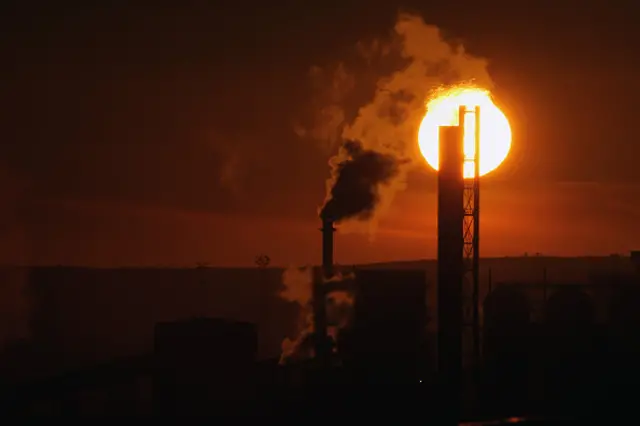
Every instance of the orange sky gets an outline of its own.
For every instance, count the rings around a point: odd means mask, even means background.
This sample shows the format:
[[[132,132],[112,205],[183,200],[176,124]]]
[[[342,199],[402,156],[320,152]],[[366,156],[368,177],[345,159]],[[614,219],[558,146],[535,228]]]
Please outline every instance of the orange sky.
[[[238,215],[229,216],[204,212],[138,206],[108,202],[49,201],[40,203],[34,211],[46,214],[46,221],[37,221],[38,213],[33,213],[32,221],[27,226],[17,227],[5,240],[0,253],[5,261],[54,264],[66,263],[102,266],[132,265],[194,265],[198,262],[208,262],[214,265],[252,265],[256,254],[267,253],[277,265],[316,263],[320,258],[319,222],[310,213],[309,220],[267,217],[260,219]],[[516,255],[539,252],[550,255],[570,255],[624,253],[636,247],[638,211],[633,204],[640,194],[640,186],[605,184],[532,184],[522,187],[508,186],[497,188],[485,185],[482,192],[481,249],[484,256]],[[336,260],[340,263],[350,263],[434,257],[436,245],[435,234],[435,192],[421,193],[410,189],[399,195],[371,241],[366,234],[338,233],[336,240]]]
[[[511,8],[488,4],[477,10],[449,2],[417,2],[410,8],[424,18],[406,44],[418,59],[411,68],[396,53],[373,60],[366,47],[397,46],[393,30],[399,8],[392,4],[326,3],[313,10],[306,5],[270,4],[250,13],[243,2],[228,3],[226,12],[204,2],[157,9],[107,3],[99,7],[67,8],[61,5],[39,11],[30,6],[0,15],[6,35],[0,45],[7,66],[2,69],[4,117],[0,161],[0,261],[10,263],[98,265],[193,265],[198,261],[219,265],[252,265],[255,255],[265,252],[279,265],[319,262],[320,254],[317,209],[325,196],[325,181],[330,174],[327,162],[338,146],[299,134],[338,103],[347,123],[355,124],[367,104],[370,117],[386,116],[387,125],[403,117],[402,104],[421,102],[426,89],[454,78],[490,78],[496,100],[512,123],[513,145],[505,164],[482,181],[482,255],[520,255],[525,252],[563,255],[624,253],[636,248],[640,187],[639,151],[634,128],[640,64],[629,60],[640,46],[632,9],[585,3],[578,15],[571,6],[558,4],[551,15],[543,2]],[[423,172],[409,175],[408,189],[396,197],[374,240],[354,234],[336,236],[336,260],[343,263],[434,257],[435,253],[435,174]],[[310,78],[312,68],[333,75],[339,64],[346,69],[343,88],[330,78],[322,83]],[[455,56],[442,39],[434,40],[434,24],[451,40],[465,44],[465,56]],[[379,85],[401,74],[408,78],[390,97]],[[373,131],[369,121],[352,127],[370,135],[398,138],[395,131]],[[416,83],[413,102],[404,99],[410,83]],[[444,69],[436,52],[450,53]],[[433,70],[438,74],[434,81],[422,79]],[[413,132],[403,121],[395,130]]]

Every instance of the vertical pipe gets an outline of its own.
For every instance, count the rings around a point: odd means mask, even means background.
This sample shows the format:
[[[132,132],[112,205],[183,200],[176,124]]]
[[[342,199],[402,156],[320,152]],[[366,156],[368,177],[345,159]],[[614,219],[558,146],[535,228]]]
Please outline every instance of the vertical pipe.
[[[473,195],[474,199],[473,248],[473,329],[474,343],[474,352],[476,363],[480,360],[481,349],[479,307],[479,255],[480,203],[480,192],[479,188],[480,174],[480,107],[476,105],[475,110],[474,153],[474,191]]]
[[[438,211],[438,285],[437,293],[438,305],[438,367],[447,399],[458,408],[461,379],[462,351],[462,301],[463,255],[464,248],[463,231],[464,208],[463,203],[464,183],[463,174],[464,160],[462,127],[440,127],[439,132]],[[458,409],[451,414],[459,415]]]
[[[336,230],[332,219],[324,217],[322,219],[323,225],[321,229],[322,235],[322,272],[320,277],[314,277],[313,294],[314,310],[315,342],[315,353],[317,358],[323,365],[327,362],[330,355],[330,347],[327,336],[327,324],[325,299],[326,299],[324,280],[331,278],[334,273],[334,233]]]
[[[328,279],[333,276],[334,264],[334,233],[336,230],[333,225],[334,225],[333,221],[326,217],[322,219],[323,223],[322,230],[322,265],[324,278]]]

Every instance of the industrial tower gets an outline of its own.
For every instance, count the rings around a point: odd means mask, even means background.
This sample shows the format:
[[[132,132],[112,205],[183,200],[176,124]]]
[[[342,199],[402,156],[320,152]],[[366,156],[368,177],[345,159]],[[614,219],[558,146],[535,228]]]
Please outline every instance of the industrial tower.
[[[463,204],[464,208],[463,227],[464,250],[463,305],[463,324],[467,335],[471,335],[473,351],[473,362],[478,363],[481,353],[481,346],[479,306],[479,209],[480,193],[479,189],[480,165],[480,107],[476,106],[472,111],[461,105],[459,109],[459,127],[463,129],[463,146],[473,146],[473,153],[465,153],[464,160],[464,169],[473,171],[472,178],[464,178]],[[467,116],[472,114],[473,119],[468,121],[473,122],[473,134],[466,132],[468,120]],[[472,137],[473,145],[467,142]]]
[[[452,394],[459,390],[464,349],[463,342],[472,342],[473,361],[478,361],[480,354],[480,336],[478,288],[479,280],[479,152],[480,130],[479,125],[480,111],[479,106],[469,112],[465,106],[458,109],[459,126],[442,126],[439,130],[438,206],[438,367],[445,382],[449,384]],[[474,132],[465,132],[467,124],[471,124]],[[475,147],[465,154],[464,145]],[[469,114],[473,114],[473,119],[467,120]],[[465,174],[471,178],[465,178]]]

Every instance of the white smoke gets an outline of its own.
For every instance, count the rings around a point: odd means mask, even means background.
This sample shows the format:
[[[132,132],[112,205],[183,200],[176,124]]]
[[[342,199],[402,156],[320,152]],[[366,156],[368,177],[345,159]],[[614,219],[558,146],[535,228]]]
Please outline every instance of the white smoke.
[[[313,346],[310,338],[313,332],[313,308],[312,304],[313,296],[313,269],[310,267],[299,267],[291,266],[283,272],[282,281],[284,288],[278,296],[287,301],[296,303],[300,308],[300,314],[296,326],[295,338],[285,337],[281,345],[281,351],[280,364],[284,364],[294,359],[309,358],[313,356]]]
[[[379,201],[373,214],[366,222],[350,221],[341,224],[341,232],[355,231],[368,233],[372,236],[376,228],[378,220],[389,208],[396,194],[406,188],[408,172],[414,167],[424,167],[424,161],[420,153],[416,139],[420,124],[425,114],[427,101],[439,87],[471,82],[480,87],[491,89],[493,85],[488,69],[488,60],[469,53],[462,44],[446,40],[439,27],[426,24],[421,16],[403,13],[399,15],[389,36],[358,43],[350,63],[323,67],[313,67],[310,76],[318,92],[313,104],[315,116],[311,125],[303,135],[333,148],[343,140],[358,140],[365,149],[413,161],[406,164],[392,181],[378,188]],[[363,100],[362,93],[371,93],[367,102]]]
[[[313,358],[315,354],[312,336],[314,331],[313,287],[314,279],[313,269],[309,267],[297,267],[291,266],[283,272],[282,282],[284,287],[278,296],[287,301],[297,303],[301,309],[296,328],[295,338],[284,337],[281,347],[281,355],[279,363],[283,365],[289,362]],[[348,291],[334,291],[326,295],[327,319],[331,325],[328,329],[328,334],[336,340],[338,331],[349,325],[352,314],[353,297]],[[353,278],[353,274],[344,275],[339,273],[323,283],[338,282]]]

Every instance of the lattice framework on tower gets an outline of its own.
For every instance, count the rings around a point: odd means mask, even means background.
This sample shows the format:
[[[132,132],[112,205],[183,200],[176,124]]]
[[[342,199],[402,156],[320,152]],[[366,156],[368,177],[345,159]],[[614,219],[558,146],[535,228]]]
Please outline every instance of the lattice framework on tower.
[[[463,106],[459,110],[459,124],[463,129],[463,143],[465,147],[464,168],[465,177],[464,181],[463,204],[464,208],[463,227],[463,262],[464,266],[463,285],[463,323],[464,327],[463,346],[466,346],[465,351],[470,351],[475,362],[480,359],[481,345],[479,307],[479,208],[480,194],[479,190],[480,164],[480,106],[470,110]],[[471,343],[470,347],[465,343]]]

